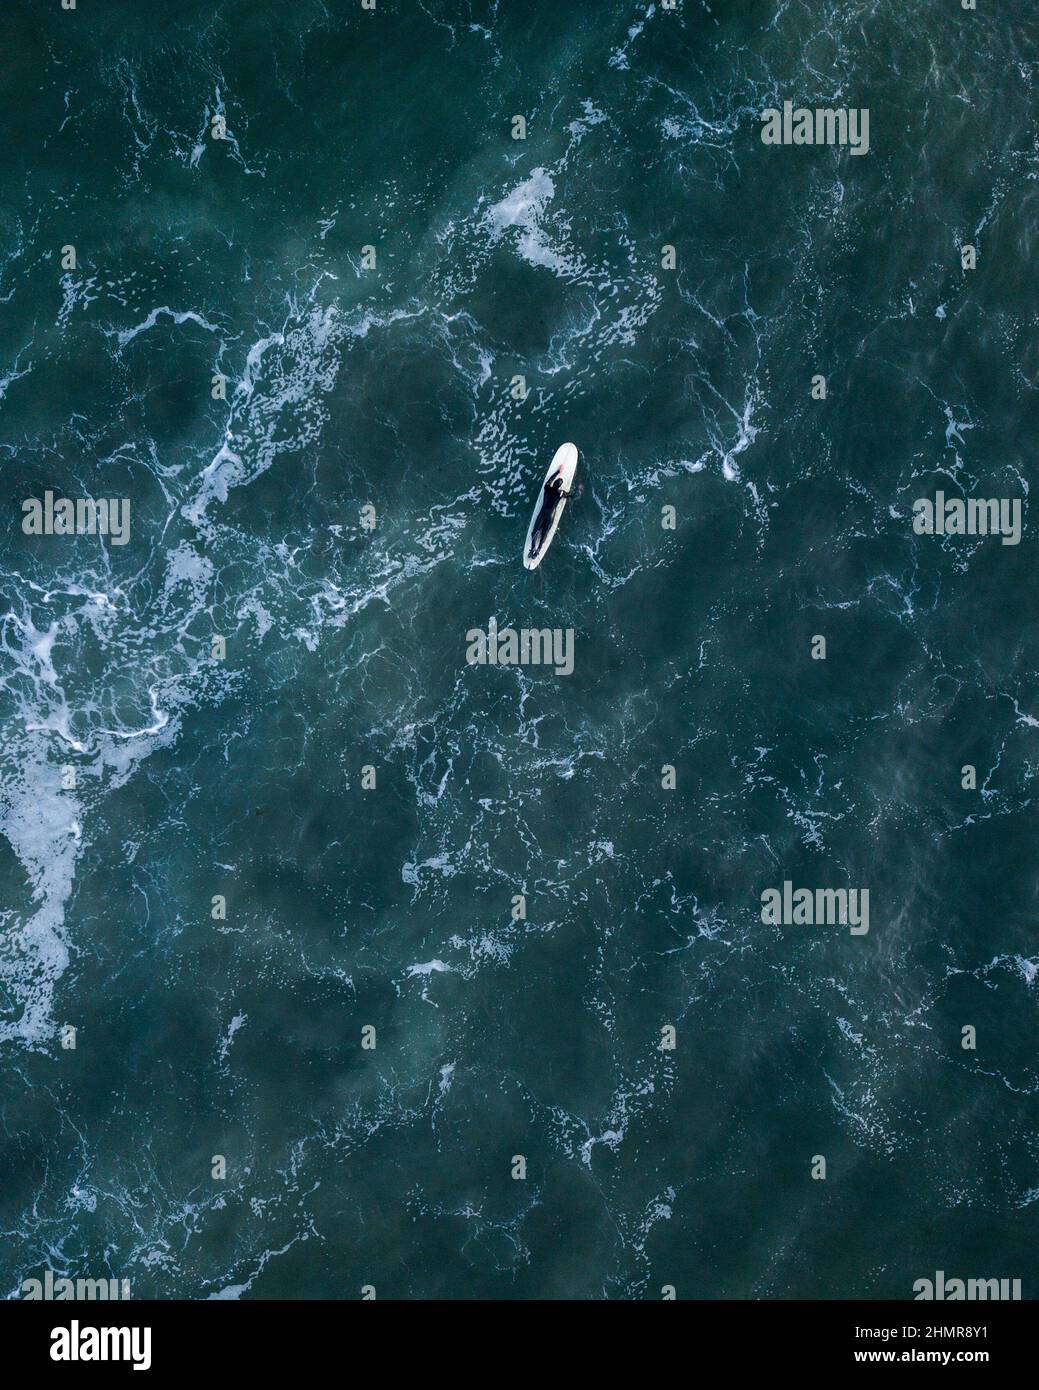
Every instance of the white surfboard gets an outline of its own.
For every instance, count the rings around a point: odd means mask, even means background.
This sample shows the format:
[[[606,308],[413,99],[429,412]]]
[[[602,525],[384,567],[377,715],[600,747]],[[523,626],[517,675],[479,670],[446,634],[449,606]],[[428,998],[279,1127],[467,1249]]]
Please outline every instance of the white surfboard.
[[[536,557],[531,558],[530,552],[533,529],[544,500],[544,487],[555,474],[562,474],[564,491],[571,491],[578,462],[578,451],[574,443],[564,443],[556,452],[549,466],[539,491],[524,543],[523,562],[528,571],[536,569],[546,554],[553,540],[566,504],[566,498],[558,504],[549,529],[543,540]]]

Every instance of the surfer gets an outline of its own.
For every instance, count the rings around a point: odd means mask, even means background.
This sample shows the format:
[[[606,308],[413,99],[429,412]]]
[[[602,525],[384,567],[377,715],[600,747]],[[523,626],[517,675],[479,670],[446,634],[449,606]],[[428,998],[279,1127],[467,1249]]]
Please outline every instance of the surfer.
[[[556,509],[562,500],[571,498],[574,493],[565,491],[561,471],[545,484],[543,492],[543,503],[534,526],[531,536],[530,558],[534,559],[538,555],[543,539],[550,529]]]

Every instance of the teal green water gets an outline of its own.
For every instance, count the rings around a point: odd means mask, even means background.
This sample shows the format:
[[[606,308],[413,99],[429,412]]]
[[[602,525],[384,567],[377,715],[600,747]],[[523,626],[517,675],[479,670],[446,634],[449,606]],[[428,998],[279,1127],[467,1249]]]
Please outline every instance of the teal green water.
[[[1037,421],[1036,277],[1039,28],[1030,6],[940,3],[540,4],[355,3],[122,5],[11,3],[4,12],[7,134],[0,152],[0,711],[0,1233],[0,1288],[43,1274],[127,1278],[139,1298],[442,1298],[832,1298],[910,1298],[920,1277],[1020,1278],[1034,1296],[1039,1175],[1037,1131],[1036,584],[1029,504]],[[870,109],[870,152],[762,144],[761,112],[784,101]],[[131,539],[23,534],[21,502],[45,494],[130,499]],[[521,543],[549,457],[564,439],[578,443],[582,484],[538,573],[521,569]],[[574,670],[466,664],[467,632],[498,625],[574,631]],[[947,496],[1021,500],[1024,538],[914,534],[914,500]],[[870,891],[869,929],[761,922],[761,893],[784,884]]]

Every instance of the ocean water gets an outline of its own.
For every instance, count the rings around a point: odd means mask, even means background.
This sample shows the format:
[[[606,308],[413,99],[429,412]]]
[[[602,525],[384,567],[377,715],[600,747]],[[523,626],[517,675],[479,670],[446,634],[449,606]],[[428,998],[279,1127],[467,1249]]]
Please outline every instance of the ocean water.
[[[3,10],[5,134],[0,159],[0,1289],[10,1298],[33,1276],[123,1277],[146,1298],[508,1299],[911,1298],[917,1278],[1017,1277],[1034,1298],[1039,1200],[1036,585],[1030,494],[1036,452],[1039,20],[1026,0],[962,11],[958,0],[683,0],[679,3],[402,0],[146,5],[9,0]],[[870,109],[870,149],[763,144],[761,113],[784,103]],[[522,570],[521,543],[549,457],[564,439],[578,443],[582,485],[540,570]],[[573,630],[574,670],[466,663],[467,633],[489,625]],[[935,493],[1021,501],[1023,537],[916,534],[912,504]],[[24,534],[22,501],[53,496],[129,500],[130,539]],[[869,929],[762,921],[762,893],[781,884],[869,891]]]

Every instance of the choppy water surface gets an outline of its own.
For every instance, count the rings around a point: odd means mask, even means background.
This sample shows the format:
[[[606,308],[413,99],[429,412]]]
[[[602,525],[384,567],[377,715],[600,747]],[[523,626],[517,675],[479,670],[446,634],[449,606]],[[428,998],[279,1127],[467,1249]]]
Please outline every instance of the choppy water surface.
[[[0,1285],[10,1297],[40,1272],[130,1278],[135,1297],[290,1297],[607,1298],[908,1297],[921,1276],[1019,1277],[1034,1297],[1037,1204],[1036,586],[1029,500],[1037,429],[1038,22],[1025,1],[966,13],[949,3],[534,4],[332,3],[48,7],[16,0],[5,11],[6,136],[0,155],[0,710],[0,1056]],[[784,102],[871,109],[871,151],[764,146],[760,114]],[[22,535],[22,499],[54,495],[131,499],[131,541]],[[497,623],[575,631],[575,671],[466,665],[466,631]],[[583,485],[540,572],[521,570],[521,541],[548,457],[565,438],[579,444]],[[1024,540],[913,534],[913,501],[935,494],[1023,500]],[[869,889],[871,930],[762,923],[760,893],[781,883]]]

